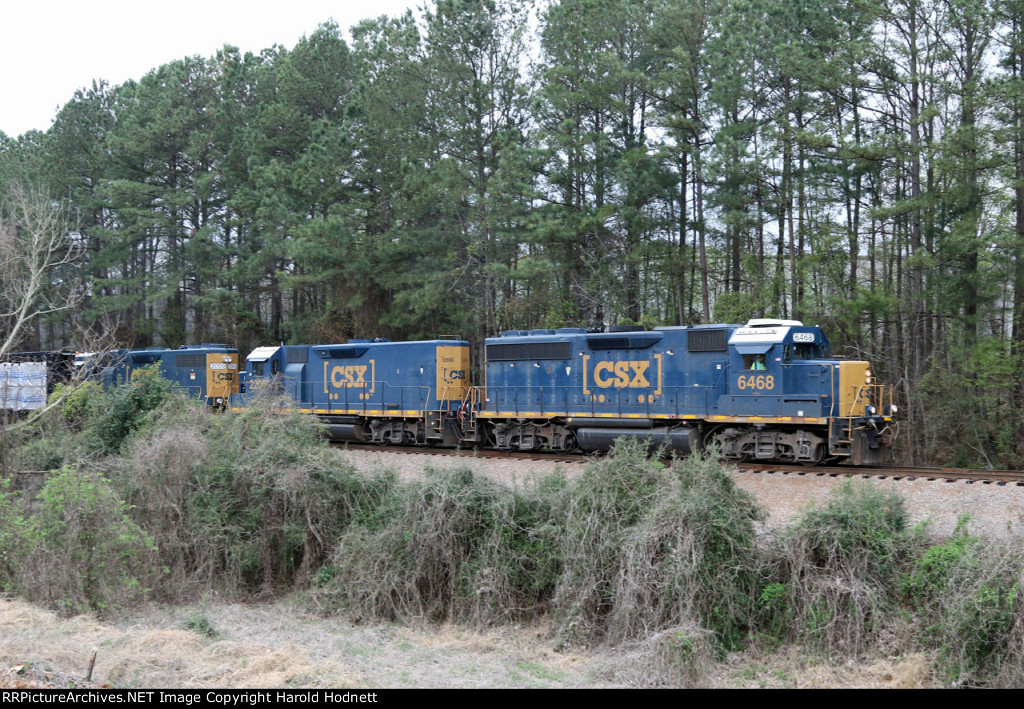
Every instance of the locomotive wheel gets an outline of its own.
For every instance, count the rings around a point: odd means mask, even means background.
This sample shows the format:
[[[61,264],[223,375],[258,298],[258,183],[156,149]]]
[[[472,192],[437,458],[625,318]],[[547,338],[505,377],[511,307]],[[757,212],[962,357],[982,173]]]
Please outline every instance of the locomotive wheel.
[[[814,455],[812,460],[804,460],[800,461],[801,465],[808,467],[820,465],[825,461],[825,454],[824,445],[820,444],[815,447]]]
[[[565,438],[565,443],[563,447],[564,452],[572,454],[580,451],[577,439],[575,433],[570,433]]]

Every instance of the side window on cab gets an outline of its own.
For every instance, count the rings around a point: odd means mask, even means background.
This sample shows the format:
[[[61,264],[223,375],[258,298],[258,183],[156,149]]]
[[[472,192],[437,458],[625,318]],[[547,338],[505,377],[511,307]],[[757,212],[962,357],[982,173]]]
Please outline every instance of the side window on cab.
[[[744,370],[750,370],[757,371],[766,369],[766,354],[744,354]]]
[[[818,346],[811,344],[795,344],[784,346],[784,361],[791,362],[795,360],[805,360],[819,358]]]

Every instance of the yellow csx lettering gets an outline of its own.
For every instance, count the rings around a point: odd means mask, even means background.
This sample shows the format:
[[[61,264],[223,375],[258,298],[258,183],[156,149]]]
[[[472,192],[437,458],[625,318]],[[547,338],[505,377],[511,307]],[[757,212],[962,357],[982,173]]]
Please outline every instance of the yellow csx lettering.
[[[367,365],[350,365],[348,366],[335,366],[331,371],[330,377],[331,383],[334,388],[364,388],[368,385],[365,379]]]
[[[605,361],[597,364],[594,369],[594,381],[596,386],[600,388],[614,387],[619,388],[640,388],[649,387],[650,383],[645,375],[650,366],[650,361],[627,361],[613,362]]]

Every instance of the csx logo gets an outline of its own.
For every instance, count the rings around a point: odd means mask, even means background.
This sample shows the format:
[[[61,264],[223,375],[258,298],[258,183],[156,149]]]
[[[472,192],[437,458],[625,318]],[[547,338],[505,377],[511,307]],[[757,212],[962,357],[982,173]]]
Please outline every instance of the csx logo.
[[[613,387],[618,388],[643,388],[651,386],[645,374],[652,363],[648,361],[624,361],[614,362],[604,361],[596,364],[593,371],[594,385],[599,388]]]
[[[466,374],[465,370],[450,370],[445,367],[442,371],[442,376],[446,381],[465,380],[466,378]]]
[[[365,388],[367,385],[366,378],[366,372],[368,368],[366,365],[352,365],[348,366],[336,366],[331,370],[330,377],[331,384],[335,388]]]

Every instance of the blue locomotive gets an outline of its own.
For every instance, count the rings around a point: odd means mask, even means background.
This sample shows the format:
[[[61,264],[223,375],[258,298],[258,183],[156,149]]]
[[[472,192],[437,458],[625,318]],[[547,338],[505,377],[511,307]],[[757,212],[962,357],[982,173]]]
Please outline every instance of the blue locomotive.
[[[883,462],[892,434],[892,394],[874,381],[867,362],[835,360],[822,330],[799,322],[763,319],[742,325],[722,324],[592,333],[579,329],[512,331],[486,340],[486,381],[474,406],[477,428],[497,449],[607,450],[619,436],[636,437],[684,454],[716,441],[723,455],[735,461],[760,460],[813,463],[844,460],[860,465]]]
[[[257,396],[285,397],[283,407],[319,416],[333,439],[388,444],[483,446],[505,450],[606,451],[622,435],[686,454],[715,442],[727,459],[813,463],[844,460],[860,466],[884,462],[895,427],[891,391],[874,380],[867,362],[834,359],[822,329],[784,320],[752,320],[745,325],[723,324],[591,332],[578,328],[506,332],[485,341],[484,381],[475,387],[469,384],[470,345],[461,339],[408,342],[353,340],[343,344],[260,347],[248,356],[242,393],[232,397],[233,407],[244,407]]]
[[[161,348],[131,349],[116,350],[105,353],[91,365],[100,370],[99,376],[104,388],[120,385],[130,381],[135,372],[143,367],[156,365],[162,376],[177,383],[191,395],[204,401],[211,407],[224,408],[232,395],[239,392],[239,351],[219,344],[202,344],[198,345],[186,345],[176,349]]]
[[[456,445],[465,439],[463,425],[467,414],[466,403],[469,396],[469,343],[461,340],[440,340],[409,342],[391,342],[379,340],[351,340],[346,343],[329,345],[299,345],[257,348],[247,358],[242,392],[231,399],[233,408],[244,407],[257,398],[269,399],[284,398],[283,408],[316,415],[326,426],[326,432],[333,440],[414,445],[440,444]]]

